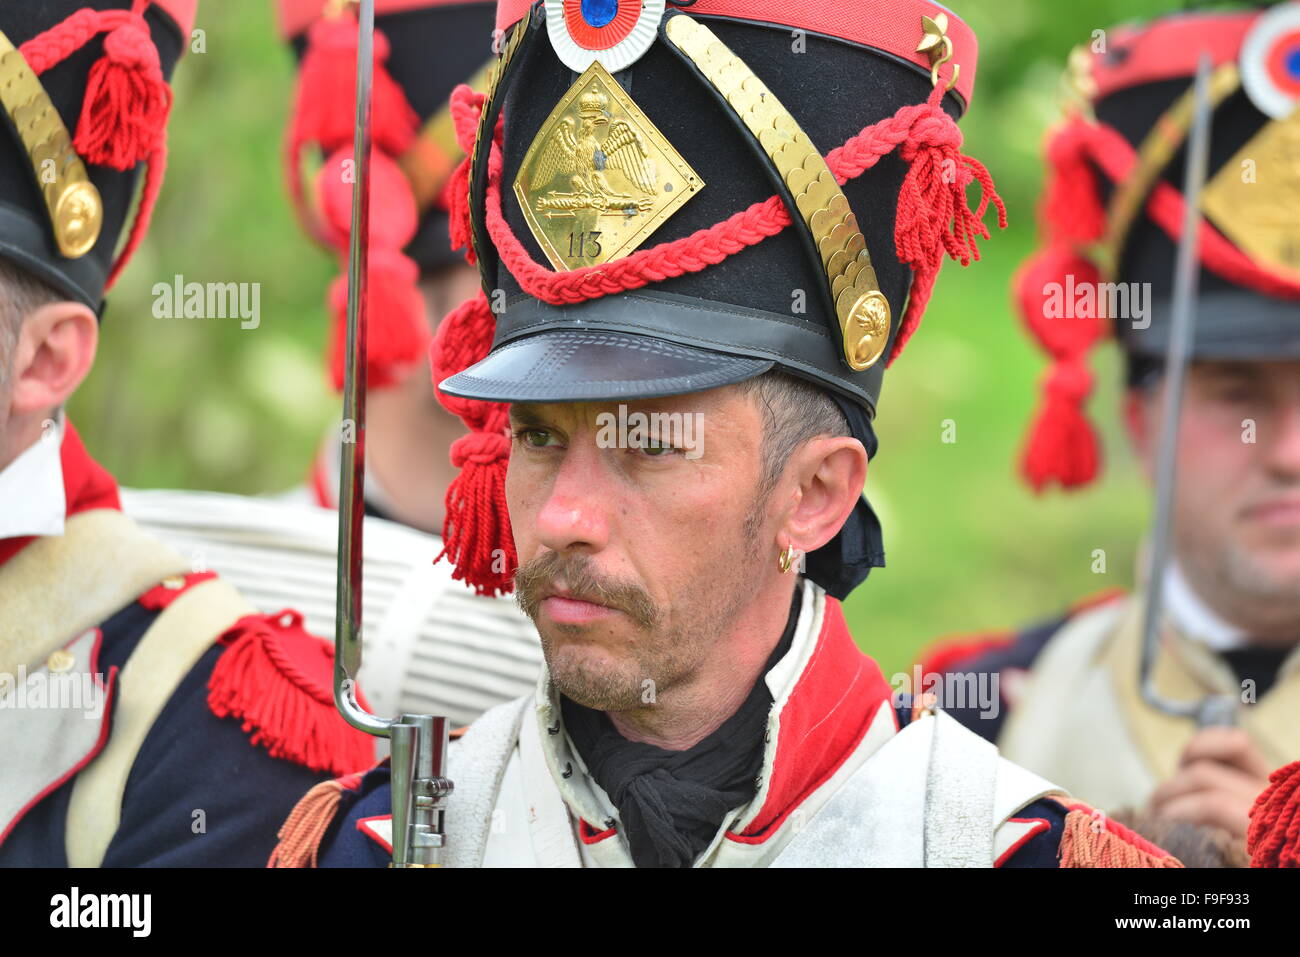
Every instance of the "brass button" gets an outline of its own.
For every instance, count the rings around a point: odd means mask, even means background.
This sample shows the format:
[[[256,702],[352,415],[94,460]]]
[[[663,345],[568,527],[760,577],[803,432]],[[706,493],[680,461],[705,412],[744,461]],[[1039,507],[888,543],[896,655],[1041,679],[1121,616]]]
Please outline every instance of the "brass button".
[[[161,581],[162,586],[170,590],[181,590],[185,585],[185,578],[182,576],[169,576]]]
[[[64,649],[60,649],[53,652],[47,659],[46,666],[53,673],[63,673],[68,671],[75,665],[75,656],[70,652]]]

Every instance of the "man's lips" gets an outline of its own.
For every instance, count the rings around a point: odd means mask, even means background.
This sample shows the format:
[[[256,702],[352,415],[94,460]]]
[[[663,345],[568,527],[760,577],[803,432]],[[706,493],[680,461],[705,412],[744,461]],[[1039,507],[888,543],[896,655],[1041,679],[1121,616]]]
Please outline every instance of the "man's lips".
[[[616,609],[561,593],[552,593],[540,601],[540,608],[548,618],[560,624],[584,624],[606,618],[619,613]]]
[[[1243,511],[1243,518],[1248,521],[1273,526],[1291,526],[1300,525],[1300,497],[1289,497],[1271,500],[1251,506]]]

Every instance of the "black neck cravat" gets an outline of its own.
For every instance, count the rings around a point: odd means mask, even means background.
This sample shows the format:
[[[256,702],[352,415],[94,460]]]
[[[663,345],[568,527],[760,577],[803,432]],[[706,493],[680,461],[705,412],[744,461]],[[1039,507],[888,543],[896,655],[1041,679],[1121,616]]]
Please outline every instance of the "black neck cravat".
[[[671,751],[623,738],[604,712],[592,710],[560,696],[564,723],[590,774],[617,807],[636,867],[689,867],[713,839],[727,814],[753,798],[764,752],[764,732],[773,700],[763,677],[790,649],[798,619],[803,588],[796,587],[786,629],[747,698],[737,712],[707,737],[686,751]]]

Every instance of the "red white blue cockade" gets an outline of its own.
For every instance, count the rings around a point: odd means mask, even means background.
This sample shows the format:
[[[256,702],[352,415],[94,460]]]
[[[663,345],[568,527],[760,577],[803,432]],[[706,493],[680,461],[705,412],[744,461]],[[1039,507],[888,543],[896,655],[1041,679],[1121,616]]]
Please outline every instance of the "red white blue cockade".
[[[1243,85],[1255,106],[1262,112],[1276,119],[1284,118],[1300,105],[1300,3],[1292,2],[1280,5],[1261,15],[1243,41],[1239,66]]]
[[[610,74],[630,66],[645,53],[653,43],[665,9],[665,0],[545,0],[548,33],[558,58],[572,70],[581,73],[597,60]]]

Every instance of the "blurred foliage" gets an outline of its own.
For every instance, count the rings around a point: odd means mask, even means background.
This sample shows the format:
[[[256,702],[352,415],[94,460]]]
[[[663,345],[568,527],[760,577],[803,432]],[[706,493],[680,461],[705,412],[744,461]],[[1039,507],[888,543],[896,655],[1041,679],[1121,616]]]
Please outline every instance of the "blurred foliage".
[[[1041,138],[1058,112],[1058,82],[1068,51],[1107,27],[1174,9],[1169,0],[1091,0],[1076,5],[1025,0],[973,0],[957,8],[980,38],[979,76],[972,112],[963,122],[967,152],[987,163],[1009,208],[1012,226],[983,245],[983,259],[966,269],[948,263],[919,334],[886,379],[879,422],[881,453],[872,466],[867,488],[884,524],[889,561],[847,603],[854,634],[889,673],[907,667],[915,651],[938,635],[1020,625],[1053,614],[1077,597],[1128,582],[1147,511],[1146,496],[1119,428],[1118,362],[1112,348],[1099,349],[1100,380],[1091,408],[1103,430],[1107,464],[1104,480],[1087,492],[1034,497],[1019,483],[1013,470],[1043,364],[1010,311],[1008,289],[1013,271],[1034,244],[1034,201],[1042,179]],[[97,367],[70,406],[92,452],[128,486],[201,488],[257,494],[300,482],[323,432],[338,413],[320,362],[326,333],[324,290],[335,269],[330,256],[303,238],[287,200],[279,161],[293,75],[291,53],[276,39],[269,0],[208,0],[198,14],[207,50],[187,56],[178,72],[168,180],[148,239],[109,301]],[[151,288],[179,274],[191,282],[261,282],[261,326],[245,331],[236,319],[155,319]],[[1106,574],[1092,572],[1097,548],[1105,552]],[[955,426],[956,442],[942,442],[945,419]]]

